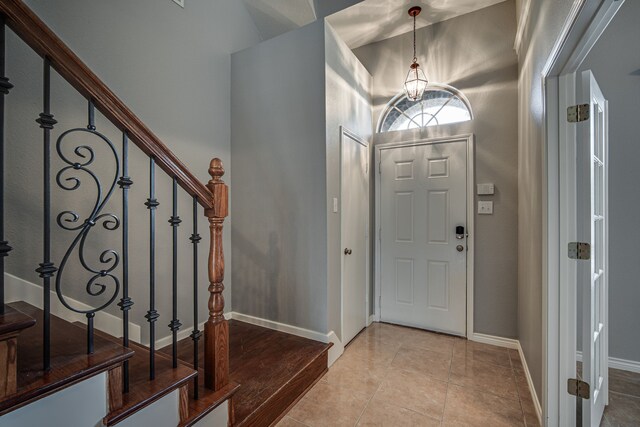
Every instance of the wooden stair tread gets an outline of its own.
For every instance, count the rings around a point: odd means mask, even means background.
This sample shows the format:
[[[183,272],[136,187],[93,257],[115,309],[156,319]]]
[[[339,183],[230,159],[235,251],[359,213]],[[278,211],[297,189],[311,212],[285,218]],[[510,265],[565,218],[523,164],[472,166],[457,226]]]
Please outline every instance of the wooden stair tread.
[[[190,427],[199,421],[221,404],[233,396],[241,386],[235,382],[231,382],[219,390],[215,391],[208,389],[202,384],[199,385],[199,397],[197,400],[193,398],[193,386],[189,390],[189,417],[180,423],[178,427]],[[204,377],[204,371],[200,369],[199,373],[201,377]]]
[[[5,305],[5,313],[0,316],[0,336],[1,336],[23,330],[35,325],[36,321],[33,317],[27,315],[17,310],[9,305]]]
[[[15,302],[8,305],[14,309],[36,320],[36,324],[21,333],[18,340],[18,365],[17,392],[0,402],[0,416],[16,409],[118,365],[133,356],[133,351],[102,337],[94,337],[94,353],[90,355],[86,354],[86,331],[56,316],[51,315],[51,370],[47,372],[42,371],[42,343],[43,311],[25,302]]]
[[[149,347],[130,341],[130,348],[135,352],[129,363],[129,392],[123,394],[123,406],[110,412],[102,421],[107,427],[117,424],[133,414],[155,402],[169,393],[179,388],[187,383],[196,375],[196,371],[180,362],[177,367],[173,368],[171,358],[156,350],[155,363],[155,380],[149,380]],[[98,334],[104,335],[103,331]]]
[[[280,418],[293,403],[327,371],[327,353],[331,345],[234,320],[229,320],[230,348],[230,380],[241,385],[233,398],[235,410],[235,425],[268,425]],[[191,365],[193,358],[193,342],[189,337],[179,341],[178,357]],[[204,346],[200,345],[199,364],[204,367]],[[171,352],[170,346],[160,351]]]

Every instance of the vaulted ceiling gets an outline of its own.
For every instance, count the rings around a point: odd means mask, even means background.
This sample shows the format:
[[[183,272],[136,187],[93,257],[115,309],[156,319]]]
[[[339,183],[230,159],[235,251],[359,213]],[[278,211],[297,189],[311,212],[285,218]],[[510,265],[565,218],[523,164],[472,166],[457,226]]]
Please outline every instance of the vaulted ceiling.
[[[413,27],[413,22],[407,11],[412,6],[422,6],[422,12],[417,18],[416,23],[417,29],[499,3],[506,0],[365,0],[355,5],[331,15],[327,19],[345,42],[353,49],[367,44],[386,39],[411,31]]]
[[[325,17],[347,44],[352,48],[358,47],[408,32],[412,30],[412,21],[407,12],[409,7],[419,5],[424,9],[417,19],[417,28],[423,27],[499,3],[506,0],[243,0],[246,7],[263,39],[265,40],[303,26],[314,21]]]

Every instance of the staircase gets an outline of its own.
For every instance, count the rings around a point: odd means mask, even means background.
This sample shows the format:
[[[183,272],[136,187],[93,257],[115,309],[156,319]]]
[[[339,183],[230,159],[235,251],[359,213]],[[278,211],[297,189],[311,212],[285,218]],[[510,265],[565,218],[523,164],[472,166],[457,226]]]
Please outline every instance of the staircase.
[[[249,426],[272,426],[326,371],[328,345],[224,318],[224,291],[223,223],[228,214],[228,187],[223,181],[224,167],[216,157],[209,164],[210,180],[204,185],[46,25],[20,0],[0,0],[0,176],[5,176],[5,102],[10,102],[13,86],[5,75],[5,33],[7,26],[43,59],[41,112],[35,121],[41,130],[44,179],[40,188],[42,196],[42,259],[36,269],[42,284],[41,300],[5,302],[5,260],[12,248],[5,239],[4,178],[0,190],[0,385],[0,426],[7,418],[16,421],[17,410],[68,390],[73,391],[97,378],[105,378],[104,396],[82,396],[106,400],[100,422],[107,426],[121,424],[139,425],[142,411],[164,410],[170,396],[177,396],[174,412],[179,426],[227,424]],[[149,188],[144,205],[148,211],[148,266],[130,264],[130,241],[140,239],[139,231],[129,227],[130,204],[144,201],[131,199],[130,150],[135,147],[148,157]],[[51,108],[52,77],[56,72],[88,101],[85,126],[59,130]],[[208,317],[201,332],[199,321],[201,274],[198,262],[199,245],[198,218],[203,212],[209,223],[208,280]],[[158,198],[156,173],[158,168],[171,179],[171,242],[156,239]],[[92,186],[97,196],[85,217],[72,209],[54,213],[51,202],[57,191],[74,192],[81,186]],[[143,309],[135,306],[129,293],[133,287],[146,286],[150,297],[144,310],[149,344],[137,343],[130,336],[132,310]],[[96,317],[115,306],[119,307],[123,327],[117,337],[96,327]],[[182,324],[178,317],[179,296],[189,292],[192,301],[190,337],[179,340]],[[192,283],[179,283],[178,262],[184,255],[179,242],[189,239]],[[193,221],[188,236],[180,232],[179,201],[181,193],[188,193]],[[156,284],[157,263],[171,263],[171,295],[163,295]],[[91,253],[90,237],[96,235],[97,228],[120,237],[119,248],[105,242],[98,253]],[[99,113],[121,132],[121,144],[114,144],[96,124]],[[157,301],[171,299],[172,311],[168,329],[159,329]],[[109,199],[118,191],[122,200],[120,217],[109,211]],[[130,283],[129,276],[134,269],[144,269],[149,283]],[[73,414],[79,408],[53,407],[55,411],[69,416],[68,425],[74,425]],[[171,246],[171,259],[158,259],[157,246]],[[104,184],[97,169],[112,165],[111,178]],[[159,337],[170,332],[171,345],[156,349]],[[54,226],[69,234],[66,242],[55,241]],[[61,304],[65,313],[59,316],[52,314],[52,303]],[[82,293],[82,305],[68,294]],[[87,138],[103,147],[76,142]],[[65,254],[57,259],[51,254],[62,248]],[[83,316],[86,320],[78,324],[72,317]],[[81,269],[90,279],[76,277]]]

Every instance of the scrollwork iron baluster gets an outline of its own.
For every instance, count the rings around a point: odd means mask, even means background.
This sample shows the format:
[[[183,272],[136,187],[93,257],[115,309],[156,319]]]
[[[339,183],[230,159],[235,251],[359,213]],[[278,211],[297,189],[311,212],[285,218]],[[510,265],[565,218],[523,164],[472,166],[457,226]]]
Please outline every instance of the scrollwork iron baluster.
[[[120,160],[114,144],[104,135],[96,130],[94,104],[89,100],[89,122],[87,128],[75,128],[66,131],[59,136],[56,142],[56,150],[59,157],[67,166],[62,167],[56,175],[56,184],[65,191],[76,191],[81,185],[80,173],[87,175],[96,186],[96,198],[90,214],[80,224],[80,215],[72,210],[66,210],[59,213],[56,219],[58,226],[65,230],[78,233],[64,254],[59,267],[55,285],[57,295],[61,303],[69,310],[86,315],[88,324],[87,339],[87,353],[93,353],[93,321],[95,314],[113,303],[119,294],[120,282],[114,273],[121,258],[115,249],[104,249],[98,258],[99,265],[89,263],[85,253],[86,243],[92,229],[100,223],[105,230],[114,231],[120,227],[120,219],[114,213],[102,213],[111,197],[118,182],[120,171]],[[104,284],[107,279],[112,282],[113,292],[107,300],[96,307],[85,309],[74,307],[63,294],[62,284],[66,267],[76,248],[79,264],[92,275],[85,285],[85,292],[92,297],[100,297],[107,291],[108,285]],[[97,137],[98,140],[106,144],[114,158],[115,172],[105,195],[99,177],[88,167],[94,162],[96,155],[94,149],[88,145],[77,145],[72,152],[78,159],[74,160],[63,152],[64,139],[73,134],[86,134]]]

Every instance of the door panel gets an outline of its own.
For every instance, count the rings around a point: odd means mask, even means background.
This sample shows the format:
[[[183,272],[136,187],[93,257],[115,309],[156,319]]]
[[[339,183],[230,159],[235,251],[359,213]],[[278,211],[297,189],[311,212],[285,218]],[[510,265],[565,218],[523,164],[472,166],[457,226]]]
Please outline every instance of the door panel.
[[[579,77],[580,103],[590,104],[590,119],[578,124],[577,169],[579,171],[577,220],[579,241],[590,243],[591,247],[590,261],[579,261],[577,277],[583,300],[578,302],[582,310],[582,330],[583,378],[590,386],[590,398],[583,401],[582,408],[583,426],[599,426],[608,400],[608,203],[607,196],[608,154],[608,105],[591,71],[585,71]]]
[[[411,326],[464,335],[466,330],[466,239],[459,240],[455,238],[455,226],[466,226],[467,196],[467,140],[452,142],[383,149],[380,156],[381,258],[381,320]],[[459,245],[463,246],[461,253],[455,248]]]
[[[342,202],[341,221],[341,238],[343,246],[342,263],[342,340],[345,345],[350,341],[366,326],[367,318],[367,270],[369,213],[368,146],[346,133],[343,133],[342,144],[342,157],[341,198]],[[406,235],[412,231],[403,229],[399,231]],[[410,203],[406,199],[402,199],[401,203]],[[344,253],[344,249],[348,249],[348,253]]]

